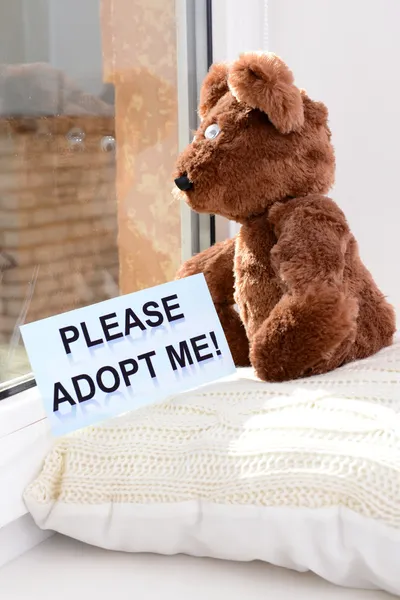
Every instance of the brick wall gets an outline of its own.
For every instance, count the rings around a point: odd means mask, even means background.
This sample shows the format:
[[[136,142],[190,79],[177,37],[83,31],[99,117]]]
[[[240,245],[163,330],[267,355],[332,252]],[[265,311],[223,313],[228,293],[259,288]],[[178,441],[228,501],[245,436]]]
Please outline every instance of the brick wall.
[[[17,324],[43,318],[118,295],[117,210],[115,180],[115,154],[109,136],[114,136],[114,117],[93,116],[71,117],[56,117],[0,120],[0,341],[8,343]]]

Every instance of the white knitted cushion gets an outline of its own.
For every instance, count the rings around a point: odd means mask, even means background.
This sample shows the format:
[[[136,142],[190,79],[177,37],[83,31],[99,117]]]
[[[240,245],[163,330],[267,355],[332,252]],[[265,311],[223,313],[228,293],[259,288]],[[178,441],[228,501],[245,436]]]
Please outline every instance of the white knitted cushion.
[[[236,377],[131,413],[100,426],[89,428],[57,441],[36,480],[26,490],[25,501],[39,527],[52,529],[92,544],[116,550],[170,554],[180,553],[246,561],[257,559],[298,570],[311,570],[334,583],[349,586],[384,589],[400,595],[400,342],[369,359],[352,364],[327,375],[278,385],[258,382],[250,369],[241,370]]]

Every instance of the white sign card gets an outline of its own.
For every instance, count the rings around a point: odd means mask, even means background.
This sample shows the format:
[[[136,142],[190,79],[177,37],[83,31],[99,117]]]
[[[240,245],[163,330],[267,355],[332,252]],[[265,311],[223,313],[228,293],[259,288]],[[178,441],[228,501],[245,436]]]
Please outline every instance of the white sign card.
[[[204,384],[233,373],[235,366],[204,277],[200,274],[75,310],[22,326],[21,333],[53,433],[61,435]]]

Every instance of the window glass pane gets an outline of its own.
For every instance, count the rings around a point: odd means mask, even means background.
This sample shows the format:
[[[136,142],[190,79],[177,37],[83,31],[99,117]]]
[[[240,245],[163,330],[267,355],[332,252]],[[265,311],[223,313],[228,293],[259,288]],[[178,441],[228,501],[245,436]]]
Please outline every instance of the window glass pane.
[[[174,202],[171,193],[171,176],[178,149],[178,129],[177,14],[174,0],[0,0],[0,384],[30,372],[30,367],[19,333],[19,325],[164,282],[173,278],[181,257],[181,207]]]

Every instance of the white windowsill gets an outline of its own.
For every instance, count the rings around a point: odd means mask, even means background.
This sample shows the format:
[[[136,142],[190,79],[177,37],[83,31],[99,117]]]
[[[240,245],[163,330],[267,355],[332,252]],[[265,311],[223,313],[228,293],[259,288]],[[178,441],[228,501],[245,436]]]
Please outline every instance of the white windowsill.
[[[37,387],[34,387],[0,402],[0,529],[23,516],[27,513],[23,498],[23,491],[33,478],[40,467],[45,454],[51,446],[53,441]]]
[[[0,568],[46,539],[52,532],[42,531],[36,526],[28,513],[23,500],[23,493],[28,484],[33,480],[41,466],[43,460],[53,442],[48,423],[37,387],[35,387],[0,401]]]
[[[19,429],[21,429],[46,418],[45,412],[43,408],[37,386],[0,401],[0,440]]]

